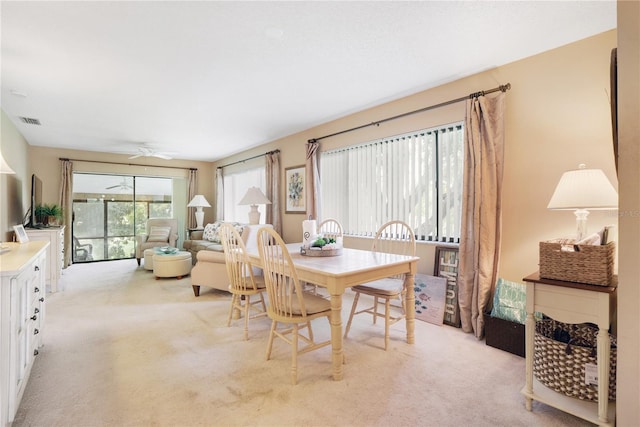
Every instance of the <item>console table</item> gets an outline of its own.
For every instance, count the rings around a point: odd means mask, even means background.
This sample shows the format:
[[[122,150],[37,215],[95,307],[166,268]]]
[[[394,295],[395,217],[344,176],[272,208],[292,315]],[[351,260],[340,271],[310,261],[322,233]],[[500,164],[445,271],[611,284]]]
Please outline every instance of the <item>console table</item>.
[[[49,291],[53,293],[58,291],[58,285],[64,264],[64,238],[65,226],[57,227],[35,228],[27,228],[25,230],[30,240],[39,241],[48,241],[50,244],[47,250],[48,264],[46,271],[46,284]]]
[[[608,402],[610,355],[610,342],[608,330],[615,316],[616,298],[616,287],[591,285],[540,278],[539,273],[534,273],[524,278],[526,289],[525,351],[526,363],[526,383],[521,392],[526,398],[526,407],[529,412],[532,408],[532,399],[554,407],[598,425],[615,426],[615,402]],[[535,320],[533,312],[540,312],[560,322],[573,324],[589,322],[597,325],[599,329],[597,337],[598,394],[598,402],[583,401],[551,390],[533,378]]]

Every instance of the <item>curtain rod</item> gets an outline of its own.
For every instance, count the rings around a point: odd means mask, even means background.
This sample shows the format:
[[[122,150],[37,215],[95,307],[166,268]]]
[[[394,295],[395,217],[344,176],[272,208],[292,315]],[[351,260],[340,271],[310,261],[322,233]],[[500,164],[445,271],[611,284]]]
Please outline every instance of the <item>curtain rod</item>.
[[[279,149],[275,149],[277,150],[270,151],[263,154],[256,155],[248,158],[230,163],[225,165],[219,166],[218,165],[217,169],[221,169],[229,166],[241,163],[261,157],[271,154],[279,153],[280,151]]]
[[[73,161],[93,163],[108,164],[122,165],[131,166],[152,167],[163,168],[180,169],[185,170],[197,171],[197,168],[192,168],[172,166],[156,165],[149,165],[133,163],[125,163],[117,162],[105,161],[85,160],[79,159],[59,158],[60,161]]]
[[[307,143],[315,143],[321,140],[367,127],[372,126],[377,126],[382,123],[411,115],[438,108],[463,101],[465,100],[474,98],[498,91],[505,92],[511,88],[510,82],[505,85],[501,85],[498,87],[488,90],[473,93],[467,96],[451,100],[409,112],[362,125],[317,138],[309,139]]]

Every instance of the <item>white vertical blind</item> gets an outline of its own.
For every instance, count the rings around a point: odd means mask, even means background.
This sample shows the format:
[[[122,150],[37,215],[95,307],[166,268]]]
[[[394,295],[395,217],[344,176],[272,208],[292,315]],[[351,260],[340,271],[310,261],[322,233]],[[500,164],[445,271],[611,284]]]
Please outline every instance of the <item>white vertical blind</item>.
[[[336,218],[342,223],[345,234],[359,236],[373,236],[378,228],[387,221],[400,219],[410,224],[419,240],[458,242],[460,238],[462,195],[463,151],[464,134],[461,122],[321,153],[320,171],[323,218]]]
[[[225,173],[223,177],[224,187],[224,221],[232,221],[244,223],[248,222],[248,214],[250,210],[250,206],[246,205],[238,205],[238,203],[246,193],[250,187],[258,187],[264,194],[266,185],[265,178],[265,166],[258,167],[233,173]],[[258,210],[262,213],[260,217],[261,223],[264,223],[266,210],[265,205],[259,205]]]

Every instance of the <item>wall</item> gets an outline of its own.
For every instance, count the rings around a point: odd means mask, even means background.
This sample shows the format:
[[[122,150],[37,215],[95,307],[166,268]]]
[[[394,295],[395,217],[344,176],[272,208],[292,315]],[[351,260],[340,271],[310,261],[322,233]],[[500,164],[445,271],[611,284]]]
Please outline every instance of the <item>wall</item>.
[[[30,205],[30,179],[28,149],[28,144],[7,116],[4,111],[0,110],[1,118],[0,146],[3,157],[16,174],[10,175],[0,174],[0,241],[11,241],[13,237],[13,225],[21,224],[24,216]]]
[[[618,106],[619,134],[620,218],[620,245],[618,303],[618,354],[617,367],[618,371],[617,394],[617,425],[623,427],[640,425],[640,327],[640,314],[638,308],[640,304],[640,264],[637,259],[640,252],[640,164],[640,77],[640,2],[618,1]]]
[[[602,169],[617,188],[613,157],[608,93],[609,89],[609,59],[611,49],[616,46],[616,31],[610,31],[587,39],[394,101],[344,117],[223,160],[216,164],[225,164],[274,149],[281,149],[281,169],[305,163],[305,141],[464,96],[470,93],[511,83],[512,88],[506,95],[503,242],[500,275],[509,280],[518,281],[538,268],[538,241],[575,233],[575,217],[571,211],[547,211],[546,206],[562,173],[584,163],[589,167]],[[321,151],[456,121],[464,120],[465,102],[452,105],[322,140]],[[283,239],[290,242],[300,240],[302,215],[284,214],[283,219]],[[617,224],[616,212],[592,212],[589,217],[589,230],[594,231],[607,224]],[[419,244],[420,272],[433,272],[434,244]],[[351,247],[369,247],[370,243],[350,239],[345,241]]]

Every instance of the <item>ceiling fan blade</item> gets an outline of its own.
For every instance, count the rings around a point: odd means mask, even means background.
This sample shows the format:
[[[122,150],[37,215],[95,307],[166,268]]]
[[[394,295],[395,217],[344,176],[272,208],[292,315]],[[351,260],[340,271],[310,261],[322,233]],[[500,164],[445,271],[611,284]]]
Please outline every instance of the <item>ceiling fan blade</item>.
[[[172,159],[172,157],[168,155],[160,153],[155,153],[150,155],[153,157],[156,157],[162,159],[168,160]]]
[[[113,186],[107,187],[104,189],[112,189],[120,187],[122,185],[115,185]]]
[[[130,159],[134,159],[144,156],[141,154],[137,154],[139,155],[134,155],[128,158]]]

